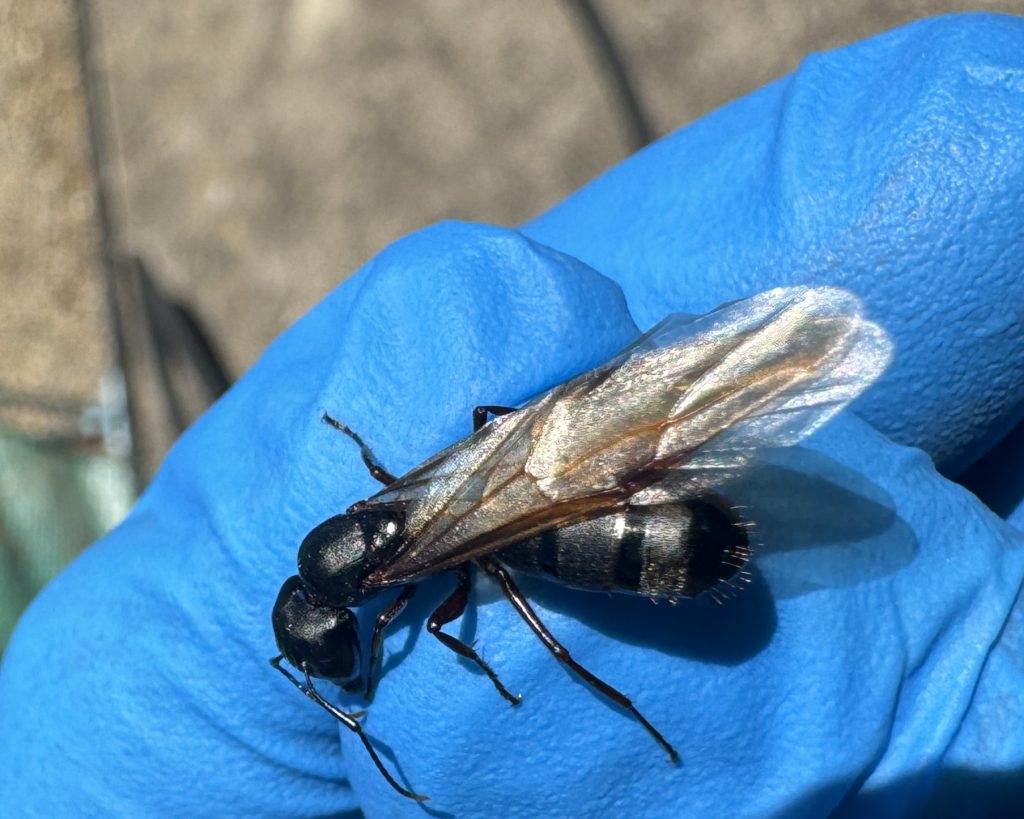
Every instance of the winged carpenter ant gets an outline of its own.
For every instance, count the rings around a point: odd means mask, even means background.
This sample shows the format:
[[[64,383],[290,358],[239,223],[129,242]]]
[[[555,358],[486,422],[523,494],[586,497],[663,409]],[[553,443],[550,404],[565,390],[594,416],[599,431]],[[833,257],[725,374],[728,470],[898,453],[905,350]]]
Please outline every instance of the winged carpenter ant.
[[[372,695],[385,629],[407,604],[419,580],[442,571],[455,574],[458,586],[428,619],[427,630],[455,653],[479,665],[505,700],[519,702],[473,647],[440,630],[465,611],[474,564],[496,580],[508,601],[557,659],[602,694],[629,711],[674,762],[678,752],[624,694],[580,665],[549,631],[517,587],[511,570],[526,572],[573,587],[673,600],[710,591],[742,573],[750,553],[745,523],[718,491],[724,482],[748,469],[760,449],[797,444],[860,394],[885,370],[892,352],[886,331],[862,316],[862,304],[855,295],[837,288],[779,288],[722,306],[703,316],[671,315],[611,360],[554,388],[517,409],[487,406],[474,410],[474,432],[399,478],[386,471],[357,433],[326,415],[324,420],[356,441],[367,468],[385,489],[314,528],[299,547],[298,574],[284,582],[272,614],[279,654],[270,662],[297,687],[357,735],[385,779],[404,797],[426,799],[400,785],[384,767],[354,714],[341,711],[315,690],[314,676],[351,687],[360,682],[362,655],[353,608],[391,587],[401,587],[400,596],[377,616],[365,672],[367,698]],[[301,673],[301,680],[281,664],[285,660]]]

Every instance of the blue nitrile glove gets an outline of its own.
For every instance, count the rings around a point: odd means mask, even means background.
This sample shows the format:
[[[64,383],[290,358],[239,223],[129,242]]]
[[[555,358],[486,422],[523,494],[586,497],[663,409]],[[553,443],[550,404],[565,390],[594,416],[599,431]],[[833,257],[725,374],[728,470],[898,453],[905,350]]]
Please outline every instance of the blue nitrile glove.
[[[15,633],[0,678],[0,783],[5,815],[330,815],[360,806],[368,815],[542,816],[897,815],[929,808],[980,815],[1019,804],[1024,756],[1024,619],[1014,607],[1024,570],[1021,536],[965,490],[941,478],[917,445],[952,469],[976,459],[1019,415],[1024,388],[1021,334],[1024,276],[1024,20],[970,15],[927,21],[806,62],[799,71],[633,157],[523,231],[446,224],[420,232],[385,251],[277,341],[254,367],[176,446],[129,520],[84,555],[40,596]],[[680,751],[683,764],[674,768],[639,725],[560,668],[485,579],[477,579],[476,605],[450,631],[474,642],[523,703],[515,709],[421,628],[452,583],[447,577],[425,582],[392,633],[377,697],[371,706],[325,683],[323,691],[350,710],[368,708],[364,724],[392,772],[433,800],[422,807],[392,792],[353,737],[298,693],[266,663],[275,649],[268,616],[280,582],[294,571],[295,549],[308,528],[376,490],[352,442],[318,420],[326,410],[361,432],[390,470],[400,473],[467,432],[474,404],[514,404],[609,356],[637,333],[618,286],[553,247],[575,255],[620,283],[641,328],[675,309],[695,312],[784,283],[837,283],[858,292],[898,345],[891,372],[857,406],[870,425],[847,412],[778,464],[751,501],[761,547],[752,587],[720,607],[699,599],[672,607],[521,582],[543,618],[583,664],[626,692]]]

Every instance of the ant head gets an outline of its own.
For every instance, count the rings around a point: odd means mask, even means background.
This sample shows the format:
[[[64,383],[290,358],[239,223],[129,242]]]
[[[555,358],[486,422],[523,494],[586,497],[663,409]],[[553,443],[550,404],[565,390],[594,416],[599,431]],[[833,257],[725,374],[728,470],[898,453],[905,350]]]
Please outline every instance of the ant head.
[[[282,586],[273,610],[272,621],[278,649],[295,668],[307,670],[311,675],[340,683],[359,674],[360,652],[357,618],[348,608],[334,608],[317,604],[310,599],[303,581],[299,576],[291,576]]]
[[[303,541],[298,551],[298,571],[310,598],[315,605],[339,608],[359,604],[373,594],[361,588],[363,579],[385,561],[400,543],[405,518],[401,512],[384,510],[363,510],[333,517],[314,528]]]

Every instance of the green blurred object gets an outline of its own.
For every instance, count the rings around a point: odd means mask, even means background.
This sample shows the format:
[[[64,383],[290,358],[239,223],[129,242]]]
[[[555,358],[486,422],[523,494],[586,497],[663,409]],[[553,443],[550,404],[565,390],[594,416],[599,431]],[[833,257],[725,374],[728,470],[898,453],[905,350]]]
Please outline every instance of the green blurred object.
[[[35,594],[83,549],[123,520],[134,500],[134,479],[128,460],[72,444],[65,440],[37,440],[11,430],[0,430],[0,652],[6,644],[18,618]]]

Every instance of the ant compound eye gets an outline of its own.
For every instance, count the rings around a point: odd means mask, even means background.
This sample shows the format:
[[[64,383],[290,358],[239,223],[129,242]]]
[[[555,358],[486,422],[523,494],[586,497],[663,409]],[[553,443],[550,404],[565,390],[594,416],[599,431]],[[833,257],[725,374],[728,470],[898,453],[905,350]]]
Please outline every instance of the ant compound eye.
[[[359,674],[360,650],[357,619],[349,609],[317,605],[311,602],[301,578],[294,576],[283,583],[273,610],[272,621],[278,649],[295,668],[308,670],[311,675],[340,683]]]
[[[361,581],[388,558],[400,541],[405,518],[399,513],[387,511],[363,511],[331,518],[314,528],[306,537],[300,547],[298,555],[299,574],[318,604],[340,607],[360,604],[368,596],[360,587]]]

